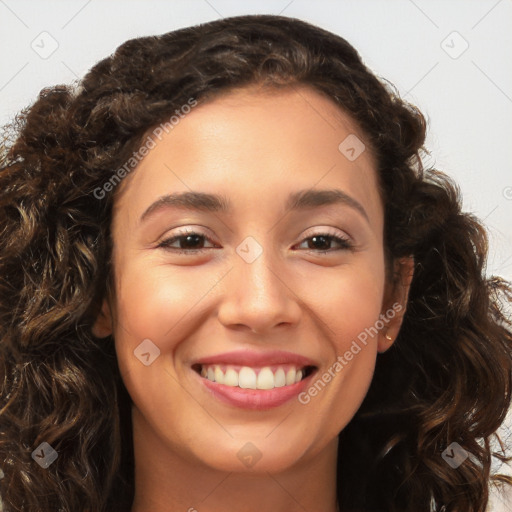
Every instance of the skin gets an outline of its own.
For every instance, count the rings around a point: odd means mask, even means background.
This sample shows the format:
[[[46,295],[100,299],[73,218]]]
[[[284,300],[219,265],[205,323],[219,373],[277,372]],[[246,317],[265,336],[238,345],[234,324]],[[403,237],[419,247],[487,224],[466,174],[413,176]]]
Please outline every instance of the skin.
[[[253,86],[232,91],[194,108],[156,145],[121,186],[115,205],[112,224],[115,278],[114,298],[105,301],[94,328],[96,336],[114,335],[120,370],[133,402],[136,491],[132,512],[189,511],[207,512],[272,510],[276,512],[336,511],[337,435],[356,413],[369,387],[378,353],[389,349],[399,330],[412,274],[412,260],[404,259],[394,266],[402,281],[397,287],[386,280],[383,243],[383,206],[378,192],[375,161],[368,148],[352,163],[337,148],[350,133],[364,141],[364,134],[334,103],[306,87],[269,92]],[[293,399],[278,407],[264,411],[244,410],[214,399],[191,368],[192,360],[237,349],[284,350],[310,357],[318,365],[318,376],[328,370],[364,329],[371,326],[398,301],[404,307],[307,405]],[[140,217],[161,195],[189,190],[222,194],[234,204],[232,213],[191,211],[167,206],[141,221]],[[293,212],[284,210],[288,195],[300,189],[340,189],[361,204],[368,218],[347,204],[334,204]],[[191,247],[205,248],[201,253],[177,253],[186,243],[174,242],[173,249],[156,247],[161,241],[183,233],[184,228],[207,236]],[[160,356],[149,366],[142,365],[132,352],[146,338],[160,348]],[[235,250],[250,235],[264,252],[249,264]],[[236,454],[249,441],[262,457],[253,467],[246,467]],[[332,239],[314,244],[311,237],[325,233],[327,227],[329,233],[350,239],[354,249],[343,249]]]

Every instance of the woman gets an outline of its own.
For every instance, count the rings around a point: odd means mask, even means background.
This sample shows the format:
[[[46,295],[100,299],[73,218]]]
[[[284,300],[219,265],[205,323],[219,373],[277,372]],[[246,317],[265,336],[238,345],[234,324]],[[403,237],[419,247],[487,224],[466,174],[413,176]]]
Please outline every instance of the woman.
[[[483,275],[488,242],[481,222],[461,210],[457,186],[442,172],[421,167],[426,125],[421,113],[373,75],[345,39],[298,20],[274,16],[243,16],[212,22],[158,36],[129,40],[91,69],[77,88],[60,86],[43,90],[37,102],[21,114],[6,139],[0,171],[1,468],[1,494],[6,510],[163,511],[275,510],[284,511],[485,511],[491,478],[512,481],[489,473],[497,431],[510,404],[512,349],[511,323],[501,311],[511,299],[509,283]],[[508,461],[503,445],[496,457]]]

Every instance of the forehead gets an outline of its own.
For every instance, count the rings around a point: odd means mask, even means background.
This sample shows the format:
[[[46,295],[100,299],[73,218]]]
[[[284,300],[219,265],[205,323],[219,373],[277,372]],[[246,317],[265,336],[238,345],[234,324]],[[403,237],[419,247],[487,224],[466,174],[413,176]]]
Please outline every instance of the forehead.
[[[377,215],[380,206],[374,160],[370,150],[364,147],[364,135],[355,122],[332,101],[309,87],[264,90],[256,86],[229,91],[195,107],[178,121],[168,133],[163,133],[153,148],[123,185],[123,196],[129,196],[131,205],[141,208],[138,204],[174,190],[202,189],[242,195],[259,192],[277,199],[281,190],[288,191],[292,189],[340,187],[366,200],[367,208]],[[356,159],[347,158],[345,140],[359,153]]]

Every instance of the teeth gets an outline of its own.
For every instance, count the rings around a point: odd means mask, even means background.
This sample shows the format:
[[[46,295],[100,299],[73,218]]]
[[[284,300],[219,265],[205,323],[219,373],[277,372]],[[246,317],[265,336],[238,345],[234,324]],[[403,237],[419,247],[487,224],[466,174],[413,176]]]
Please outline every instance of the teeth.
[[[257,381],[256,373],[251,368],[247,367],[242,367],[239,373],[239,387],[249,389],[256,389]]]
[[[238,370],[230,366],[226,366],[224,372],[220,365],[213,365],[211,366],[202,366],[200,372],[201,376],[213,382],[226,385],[232,387],[239,387],[245,389],[252,389],[269,390],[278,387],[288,386],[303,380],[304,372],[293,367],[279,367],[274,371],[269,367],[264,367],[260,369],[258,373],[252,368],[244,366]]]
[[[293,367],[292,369],[288,370],[285,381],[286,385],[290,385],[294,383],[295,383],[296,371]]]
[[[214,378],[216,383],[223,384],[224,382],[224,375],[221,369],[217,366],[214,369]]]
[[[239,375],[234,369],[230,368],[228,368],[225,374],[224,379],[224,385],[235,387],[239,386]]]
[[[257,381],[256,385],[257,389],[272,389],[275,387],[274,380],[274,375],[270,369],[271,368],[265,367],[259,373],[257,377]]]
[[[282,387],[286,385],[286,377],[283,368],[279,368],[274,375],[274,387]]]

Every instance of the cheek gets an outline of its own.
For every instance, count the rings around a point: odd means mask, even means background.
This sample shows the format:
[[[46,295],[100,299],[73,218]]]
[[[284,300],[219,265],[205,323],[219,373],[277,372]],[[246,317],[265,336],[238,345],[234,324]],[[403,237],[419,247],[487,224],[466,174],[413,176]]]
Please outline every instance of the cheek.
[[[384,289],[384,270],[377,265],[373,269],[347,275],[341,284],[335,301],[336,307],[332,309],[333,321],[333,329],[336,333],[336,355],[342,357],[344,386],[349,386],[355,397],[357,388],[365,393],[373,375],[377,349],[377,342],[379,322],[379,315],[381,314]]]
[[[330,340],[331,355],[325,366],[300,398],[301,403],[310,408],[316,418],[313,423],[320,425],[329,425],[330,435],[335,435],[347,425],[359,408],[370,386],[374,371],[377,353],[377,335],[384,291],[384,267],[377,258],[372,265],[366,263],[357,268],[348,266],[324,281],[318,274],[317,285],[314,298],[310,293],[309,298],[319,306],[316,311],[321,311],[320,325],[324,325],[325,338]]]
[[[134,403],[144,416],[164,425],[172,423],[173,419],[181,417],[179,411],[192,408],[195,414],[201,414],[201,409],[195,410],[193,406],[194,402],[183,391],[174,373],[175,353],[181,342],[189,337],[197,328],[205,296],[218,279],[211,271],[199,273],[191,267],[171,268],[161,263],[139,262],[127,263],[118,275],[116,306],[115,340],[118,363],[124,383]]]
[[[379,258],[372,259],[362,258],[353,264],[344,266],[337,269],[316,269],[310,273],[308,280],[302,279],[301,287],[304,303],[311,307],[312,312],[321,316],[321,321],[326,327],[325,332],[328,337],[335,340],[337,352],[344,351],[347,344],[367,328],[375,324],[381,312],[384,292],[384,265]]]
[[[192,267],[173,268],[171,272],[165,265],[154,265],[147,262],[143,265],[129,265],[119,278],[119,284],[117,288],[117,329],[123,338],[139,343],[146,338],[152,339],[162,352],[173,350],[173,340],[179,339],[179,335],[184,329],[191,314],[197,315],[201,308],[201,300],[218,280],[211,272],[202,272]],[[130,347],[132,351],[136,347]]]
[[[333,307],[331,313],[333,317],[334,329],[342,341],[341,345],[338,349],[346,349],[347,342],[355,339],[364,331],[375,324],[381,312],[383,293],[383,285],[377,277],[368,275],[368,278],[350,278],[341,283],[339,291],[333,301]]]

